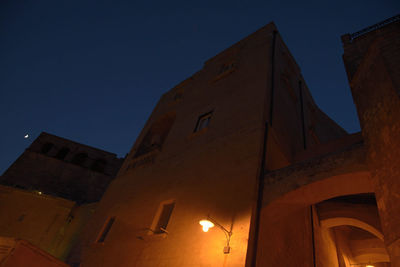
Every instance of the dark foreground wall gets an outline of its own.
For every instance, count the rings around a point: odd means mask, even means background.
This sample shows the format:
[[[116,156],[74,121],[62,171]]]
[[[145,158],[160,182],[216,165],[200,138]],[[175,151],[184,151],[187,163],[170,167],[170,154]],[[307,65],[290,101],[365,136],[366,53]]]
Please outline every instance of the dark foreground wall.
[[[373,26],[357,34],[349,34],[342,37],[344,49],[344,60],[353,96],[359,116],[367,150],[367,160],[374,186],[386,244],[392,261],[392,266],[400,266],[400,183],[400,57],[400,14],[382,23]]]

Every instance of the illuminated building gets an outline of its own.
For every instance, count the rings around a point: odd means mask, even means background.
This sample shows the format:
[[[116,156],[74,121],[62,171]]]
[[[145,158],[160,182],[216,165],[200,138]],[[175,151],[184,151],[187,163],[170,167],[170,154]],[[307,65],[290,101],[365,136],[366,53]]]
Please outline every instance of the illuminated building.
[[[362,129],[360,133],[348,134],[319,109],[314,102],[298,67],[272,22],[207,61],[202,69],[170,90],[162,96],[115,178],[109,186],[68,259],[72,266],[94,267],[101,266],[334,266],[342,267],[359,266],[387,267],[400,265],[400,145],[400,15],[359,32],[342,36],[344,48],[344,61]]]
[[[245,266],[252,213],[256,201],[257,183],[261,171],[279,169],[293,163],[297,154],[320,144],[346,136],[346,132],[328,117],[315,105],[298,67],[273,24],[271,23],[207,61],[202,69],[170,90],[162,96],[127,157],[116,178],[111,184],[102,199],[85,232],[81,248],[83,266],[201,266]],[[214,218],[218,223],[232,233],[229,244],[230,252],[224,251],[227,241],[223,231],[213,227],[205,235],[198,222],[208,216]],[[265,138],[268,123],[268,140]],[[266,158],[262,157],[266,146]]]

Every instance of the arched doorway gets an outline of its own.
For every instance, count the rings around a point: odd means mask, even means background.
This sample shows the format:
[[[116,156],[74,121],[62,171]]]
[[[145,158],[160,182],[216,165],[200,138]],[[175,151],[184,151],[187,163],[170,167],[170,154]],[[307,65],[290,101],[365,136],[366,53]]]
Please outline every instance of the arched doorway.
[[[319,170],[313,174],[307,173],[304,179],[294,172],[272,185],[266,185],[264,192],[266,196],[261,212],[260,229],[258,241],[257,266],[299,266],[322,267],[326,266],[339,267],[364,267],[370,264],[375,267],[386,267],[390,266],[388,254],[383,243],[383,235],[380,227],[379,216],[368,171],[342,165],[337,167],[345,169],[328,172]],[[283,193],[278,197],[276,191]],[[330,173],[340,173],[337,175],[330,175]],[[309,180],[311,174],[314,180]],[[275,198],[271,197],[275,193]]]

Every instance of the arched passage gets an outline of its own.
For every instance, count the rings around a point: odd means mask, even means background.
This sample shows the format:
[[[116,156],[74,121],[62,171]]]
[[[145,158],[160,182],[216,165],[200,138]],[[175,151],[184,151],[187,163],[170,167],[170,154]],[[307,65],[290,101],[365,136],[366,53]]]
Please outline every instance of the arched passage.
[[[316,212],[312,212],[311,206],[322,201],[344,195],[352,195],[372,192],[372,186],[369,179],[369,173],[366,171],[357,171],[345,173],[329,177],[326,173],[322,179],[300,186],[296,183],[293,183],[296,189],[288,192],[264,205],[261,212],[259,237],[258,241],[257,266],[313,266],[314,256],[316,261],[319,261],[318,256],[314,255],[313,248],[316,244],[313,240],[313,231],[318,230],[313,228],[312,220],[319,227],[316,216]],[[333,262],[337,261],[337,257],[334,242],[334,237],[332,233],[322,230],[320,235],[314,238],[321,242],[327,243],[329,248],[318,255],[329,265],[331,260],[334,267]],[[282,180],[281,186],[287,186],[291,182]],[[296,181],[301,183],[301,178],[295,176]],[[274,185],[270,190],[276,190],[278,185]]]
[[[357,143],[339,151],[304,161],[276,171],[267,173],[265,177],[265,184],[263,194],[263,203],[260,213],[260,227],[258,236],[257,257],[256,261],[258,266],[347,266],[339,262],[336,247],[335,232],[331,228],[321,227],[315,205],[326,200],[348,195],[373,194],[374,188],[370,181],[370,175],[365,162],[365,151],[362,143]]]
[[[331,218],[323,220],[320,220],[320,223],[321,227],[330,228],[346,225],[351,226],[357,227],[366,231],[372,234],[378,238],[383,241],[384,239],[383,235],[380,230],[365,222],[354,218],[338,217],[334,218]]]
[[[375,198],[373,194],[365,194],[363,195],[358,195],[359,199],[358,203],[354,203],[356,197],[348,198],[343,197],[321,202],[316,205],[316,209],[318,213],[319,224],[323,227],[328,228],[336,227],[346,225],[360,228],[368,232],[383,241],[384,237],[381,228],[380,220]]]
[[[390,262],[388,253],[384,243],[384,237],[382,233],[378,211],[374,194],[364,194],[360,195],[345,196],[327,200],[317,204],[315,207],[321,232],[332,232],[339,262],[339,266],[351,267],[366,263],[373,263],[373,266],[389,266]],[[317,252],[321,248],[317,246]]]

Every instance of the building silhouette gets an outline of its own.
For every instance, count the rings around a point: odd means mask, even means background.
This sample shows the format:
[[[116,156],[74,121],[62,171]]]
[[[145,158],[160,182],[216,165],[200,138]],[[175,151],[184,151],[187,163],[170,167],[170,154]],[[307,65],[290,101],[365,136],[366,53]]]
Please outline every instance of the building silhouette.
[[[22,189],[36,190],[46,194],[60,197],[80,203],[89,203],[99,201],[109,183],[116,175],[122,163],[123,159],[118,159],[115,154],[81,144],[56,136],[43,132],[5,172],[1,177],[0,183],[4,185],[10,185]]]
[[[123,159],[118,159],[114,154],[81,144],[46,133],[42,133],[4,173],[0,178],[0,263],[12,252],[12,255],[22,255],[18,259],[25,259],[25,261],[3,266],[46,266],[42,257],[29,258],[29,255],[41,255],[45,251],[58,259],[65,260],[83,228],[109,183],[114,178],[122,163]],[[15,262],[12,256],[9,262]],[[52,262],[57,262],[50,257]],[[38,265],[32,265],[34,261]]]
[[[76,237],[73,244],[56,235],[60,240],[73,247],[66,260],[70,265],[87,267],[108,266],[369,266],[381,267],[400,266],[400,166],[400,15],[355,33],[342,36],[344,51],[343,57],[350,85],[361,123],[361,133],[348,134],[317,107],[310,93],[298,67],[272,22],[205,62],[203,68],[164,94],[159,101],[120,169],[116,178],[112,180],[100,201],[92,206],[78,205],[82,210],[93,209],[94,213],[81,211],[81,216],[69,218],[71,225],[75,222],[81,226],[69,231]],[[54,256],[50,246],[43,249]]]

